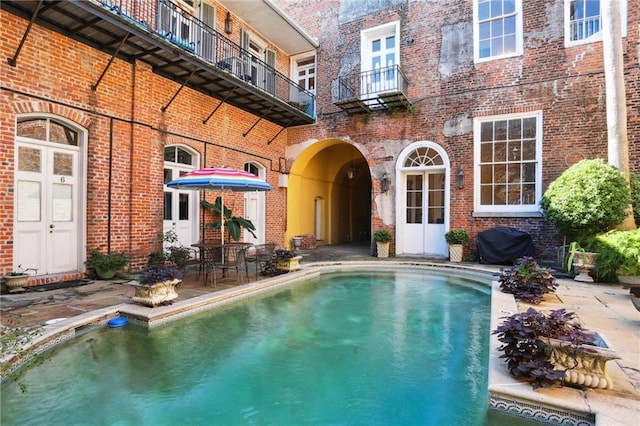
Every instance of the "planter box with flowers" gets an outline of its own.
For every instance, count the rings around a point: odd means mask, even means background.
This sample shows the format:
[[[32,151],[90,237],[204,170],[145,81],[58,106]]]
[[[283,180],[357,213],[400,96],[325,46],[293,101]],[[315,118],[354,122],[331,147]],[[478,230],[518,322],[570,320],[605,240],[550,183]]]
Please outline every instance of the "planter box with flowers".
[[[275,250],[276,258],[276,268],[281,271],[289,272],[294,271],[300,269],[299,261],[303,256],[297,255],[294,251],[281,249],[279,250]]]
[[[150,307],[154,307],[167,303],[179,297],[175,289],[182,281],[182,272],[175,266],[161,262],[147,266],[142,272],[140,276],[140,282],[131,282],[135,289],[135,293],[133,297],[133,301]]]
[[[373,235],[376,243],[376,249],[377,257],[381,258],[385,258],[389,257],[389,247],[393,237],[392,233],[386,229],[380,229],[375,231]]]
[[[450,262],[461,262],[463,258],[463,248],[469,239],[469,236],[466,230],[462,229],[452,229],[445,234],[445,239],[449,246]]]
[[[515,377],[530,382],[534,389],[541,387],[545,388],[564,383],[580,387],[612,389],[613,383],[606,369],[606,361],[619,358],[612,351],[596,345],[598,335],[585,331],[578,322],[573,322],[575,314],[564,309],[554,310],[547,315],[530,307],[526,312],[517,313],[505,318],[502,324],[492,331],[503,344],[497,349],[505,353],[499,357],[506,360],[508,371]]]

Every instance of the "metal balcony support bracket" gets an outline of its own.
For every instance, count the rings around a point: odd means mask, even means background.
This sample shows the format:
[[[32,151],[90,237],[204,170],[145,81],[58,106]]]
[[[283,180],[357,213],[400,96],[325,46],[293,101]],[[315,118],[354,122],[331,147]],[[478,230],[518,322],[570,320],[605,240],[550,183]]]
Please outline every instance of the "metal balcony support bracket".
[[[116,50],[111,57],[95,84],[91,85],[91,89],[92,91],[96,91],[98,86],[108,70],[121,49],[128,38],[130,33],[126,33],[124,37],[121,41],[119,45]]]
[[[229,97],[230,96],[231,96],[237,87],[233,87],[225,96],[223,100],[219,103],[203,122],[203,124],[206,124],[209,120],[220,107],[220,106],[224,104]]]
[[[184,87],[195,73],[198,69],[196,67],[187,78],[181,85],[179,88],[170,100],[165,106],[161,107],[161,112],[165,112]]]
[[[12,67],[16,67],[17,59],[20,53],[33,24],[35,21],[42,6],[44,0],[40,0],[32,16],[23,36],[15,53],[12,58],[7,58],[8,64]]]
[[[285,126],[281,128],[278,133],[271,138],[267,143],[268,145],[272,143],[285,129],[289,127],[289,126],[293,120],[293,117]]]
[[[266,115],[270,113],[274,106],[272,104],[268,111],[265,112],[247,131],[248,132],[243,133],[243,137],[246,137],[253,129]]]

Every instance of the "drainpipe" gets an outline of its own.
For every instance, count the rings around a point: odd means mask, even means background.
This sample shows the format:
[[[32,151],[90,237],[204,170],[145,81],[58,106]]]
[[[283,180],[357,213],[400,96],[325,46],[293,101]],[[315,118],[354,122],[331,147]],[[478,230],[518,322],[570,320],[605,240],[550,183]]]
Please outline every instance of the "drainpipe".
[[[112,185],[112,171],[113,155],[112,157],[113,149],[113,118],[110,118],[110,122],[109,127],[110,127],[109,142],[109,160],[108,183],[107,206],[107,211],[108,215],[107,222],[107,252],[110,253],[111,251],[111,219]]]

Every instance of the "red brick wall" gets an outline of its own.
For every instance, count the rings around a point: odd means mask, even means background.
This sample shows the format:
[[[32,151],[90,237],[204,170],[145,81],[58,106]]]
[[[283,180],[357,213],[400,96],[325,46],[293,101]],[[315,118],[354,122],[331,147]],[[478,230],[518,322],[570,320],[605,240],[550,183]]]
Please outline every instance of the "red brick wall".
[[[370,8],[369,13],[352,14],[350,19],[345,19],[345,3],[335,0],[302,3],[295,0],[278,0],[278,4],[319,41],[318,62],[318,125],[289,129],[289,144],[332,137],[347,138],[366,147],[368,165],[387,164],[387,170],[393,170],[397,156],[402,149],[415,141],[426,140],[435,142],[444,147],[451,161],[451,227],[470,229],[472,236],[470,247],[475,248],[475,233],[496,226],[508,226],[526,230],[534,236],[538,255],[551,259],[555,257],[555,246],[563,241],[543,218],[473,217],[473,129],[456,136],[446,136],[443,128],[448,121],[461,117],[471,120],[476,117],[526,111],[543,110],[543,190],[567,167],[582,158],[607,157],[607,139],[604,80],[601,41],[569,48],[564,48],[563,1],[529,0],[523,2],[524,30],[524,54],[516,57],[473,64],[473,9],[471,0],[452,2],[388,2],[385,10],[374,10],[380,3],[358,3],[360,10]],[[401,40],[411,38],[414,42],[401,45],[401,66],[409,81],[409,98],[416,110],[414,114],[375,112],[368,116],[348,116],[331,102],[331,82],[355,61],[358,71],[360,59],[360,31],[399,19]],[[640,174],[640,76],[638,60],[639,45],[640,5],[639,0],[629,0],[627,37],[623,41],[627,95],[629,152],[632,170]],[[443,27],[469,28],[465,47],[472,55],[447,76],[440,70]],[[460,166],[464,169],[466,180],[465,189],[458,190],[455,177]],[[383,224],[372,208],[373,229],[394,224]]]
[[[243,136],[260,118],[223,104],[207,123],[202,122],[221,102],[185,87],[165,112],[160,111],[180,88],[178,84],[154,74],[148,65],[140,62],[131,64],[116,59],[105,74],[96,91],[91,89],[111,58],[107,55],[34,24],[18,58],[16,67],[9,66],[6,60],[0,61],[0,195],[0,274],[12,269],[14,136],[16,115],[25,112],[54,113],[88,129],[87,204],[86,228],[88,249],[110,245],[112,250],[124,250],[134,254],[131,269],[141,267],[149,253],[160,248],[163,209],[163,149],[166,144],[184,144],[199,152],[204,166],[228,166],[242,169],[245,162],[256,161],[267,169],[267,180],[274,189],[266,194],[266,240],[283,244],[286,213],[284,189],[278,188],[279,160],[284,154],[286,131],[270,142],[282,128],[262,119],[247,136]],[[12,57],[29,22],[0,10],[0,54],[3,58]],[[234,206],[234,213],[244,212],[243,194],[234,194],[225,199],[225,204]],[[112,165],[111,188],[108,183],[110,160]],[[217,194],[209,193],[206,198],[213,202]]]

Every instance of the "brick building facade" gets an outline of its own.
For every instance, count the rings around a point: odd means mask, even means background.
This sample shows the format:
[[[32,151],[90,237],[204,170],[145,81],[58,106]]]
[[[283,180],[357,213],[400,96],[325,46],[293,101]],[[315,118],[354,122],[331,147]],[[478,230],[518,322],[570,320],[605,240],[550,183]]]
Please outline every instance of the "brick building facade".
[[[365,159],[373,180],[372,207],[372,228],[386,227],[395,230],[396,253],[426,253],[441,249],[417,244],[413,235],[417,231],[422,242],[433,238],[428,225],[417,229],[408,202],[413,190],[407,182],[408,174],[426,171],[425,180],[434,173],[445,173],[444,217],[437,215],[424,221],[444,222],[437,234],[452,228],[466,228],[472,237],[468,248],[474,251],[476,233],[499,225],[528,231],[534,238],[537,256],[553,259],[563,238],[541,217],[537,203],[544,190],[563,170],[583,158],[607,158],[607,133],[603,55],[599,27],[589,27],[595,21],[600,26],[599,10],[588,9],[600,2],[570,2],[543,0],[515,2],[454,1],[440,2],[410,1],[364,2],[331,0],[314,2],[279,0],[283,8],[318,39],[317,125],[292,128],[288,133],[289,159],[313,142],[336,138],[356,147]],[[640,6],[637,0],[621,1],[624,62],[630,166],[632,172],[640,173]],[[406,91],[407,107],[387,107],[382,96],[362,106],[366,90],[360,86],[361,97],[346,107],[341,97],[350,75],[356,75],[364,85],[368,70],[379,68],[378,78],[397,72],[388,65],[399,66],[408,83]],[[407,168],[401,155],[411,146],[438,148],[448,159],[434,167],[425,163],[414,169]],[[510,130],[525,125],[531,119],[531,135],[497,137],[498,127],[506,122]],[[379,191],[379,181],[386,172],[392,185],[388,192]],[[487,143],[493,144],[494,159],[484,157]],[[493,126],[494,138],[480,134]],[[514,158],[497,159],[498,154],[505,156],[505,151]],[[458,175],[464,175],[464,184],[458,185]],[[379,63],[380,52],[388,59]],[[525,157],[528,148],[537,151]],[[536,148],[526,147],[535,140]]]

